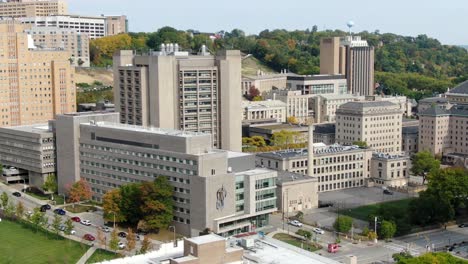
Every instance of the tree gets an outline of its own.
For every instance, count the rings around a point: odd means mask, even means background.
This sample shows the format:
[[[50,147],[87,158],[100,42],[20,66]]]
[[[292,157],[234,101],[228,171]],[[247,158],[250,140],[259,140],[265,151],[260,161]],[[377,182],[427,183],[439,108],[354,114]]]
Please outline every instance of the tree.
[[[249,100],[253,100],[255,97],[259,97],[260,96],[260,92],[255,86],[251,86],[249,89],[248,94],[248,98]]]
[[[294,124],[295,125],[299,123],[299,122],[295,116],[290,116],[287,118],[287,122],[290,124]]]
[[[7,207],[9,199],[8,194],[5,192],[3,192],[0,197],[2,208],[5,209]]]
[[[425,183],[427,175],[430,173],[433,173],[437,171],[440,167],[440,161],[436,160],[429,151],[421,151],[414,155],[414,158],[413,158],[411,171],[416,175],[424,176],[423,177],[423,183]]]
[[[335,221],[333,225],[334,229],[339,232],[344,233],[348,233],[351,229],[353,224],[353,220],[351,217],[345,216],[338,216]]]
[[[114,222],[114,220],[117,222],[122,222],[126,221],[126,219],[125,215],[121,212],[120,208],[120,204],[119,204],[122,199],[122,197],[120,189],[114,189],[107,192],[106,192],[102,199],[103,201],[104,218],[106,221],[110,221]]]
[[[368,239],[372,241],[373,241],[377,238],[377,234],[373,231],[369,231],[367,235]]]
[[[25,208],[22,201],[19,201],[16,206],[16,211],[15,213],[17,217],[21,219],[22,217],[23,219]]]
[[[42,188],[43,190],[47,192],[56,193],[58,188],[56,175],[55,174],[51,174],[47,176],[46,180],[43,185]]]
[[[91,187],[89,185],[84,179],[80,179],[79,181],[75,183],[69,188],[68,193],[68,198],[70,203],[77,203],[84,200],[88,200],[91,199],[92,195]]]
[[[394,222],[383,220],[380,226],[379,232],[379,236],[387,240],[393,237],[396,232],[396,225]]]
[[[136,241],[135,234],[131,228],[128,228],[128,233],[126,238],[127,242],[126,249],[129,253],[135,249],[136,245]]]
[[[57,235],[59,234],[61,225],[62,225],[62,221],[63,221],[61,216],[57,214],[54,214],[53,219],[52,225],[52,229],[54,230]]]
[[[109,242],[109,247],[111,250],[116,251],[118,250],[118,245],[119,241],[116,228],[115,230],[114,228],[111,234]]]
[[[132,225],[138,224],[138,223],[144,216],[142,212],[140,207],[142,203],[141,189],[139,188],[140,184],[134,183],[133,184],[129,184],[121,186],[120,189],[121,199],[119,205],[120,213],[125,216],[127,222]]]
[[[354,140],[353,145],[356,145],[362,148],[368,147],[367,142],[363,141],[355,141]]]
[[[295,216],[296,219],[302,222],[304,219],[304,213],[302,211],[298,211],[296,215]]]
[[[309,240],[312,238],[312,233],[309,231],[303,229],[299,229],[296,233],[297,235],[302,236],[306,239]]]
[[[46,221],[45,214],[44,212],[41,212],[39,208],[34,208],[33,214],[31,215],[30,220],[36,228],[36,233],[38,228],[43,226],[45,221]]]
[[[63,223],[65,224],[65,228],[64,233],[67,235],[71,235],[71,233],[74,228],[74,226],[72,220],[70,218],[66,218],[68,219]]]
[[[10,201],[4,209],[3,211],[6,216],[11,218],[12,217],[13,217],[16,211],[15,205]]]
[[[154,183],[148,182],[143,182],[140,187],[142,200],[141,208],[141,212],[145,215],[144,218],[150,230],[161,229],[167,228],[172,221],[173,217],[173,187],[169,183],[166,177],[160,176],[155,179]]]
[[[143,254],[147,253],[148,251],[152,249],[152,244],[148,237],[149,236],[145,236],[141,244],[140,253]]]
[[[97,228],[97,239],[99,243],[101,246],[102,247],[107,248],[107,243],[106,239],[107,240],[106,236],[103,231],[99,228]]]
[[[427,253],[423,255],[416,257],[412,257],[411,255],[407,254],[396,256],[394,258],[397,262],[395,263],[400,264],[432,264],[436,263],[451,264],[466,264],[466,261],[460,259],[451,255],[448,253],[442,252],[444,253]]]

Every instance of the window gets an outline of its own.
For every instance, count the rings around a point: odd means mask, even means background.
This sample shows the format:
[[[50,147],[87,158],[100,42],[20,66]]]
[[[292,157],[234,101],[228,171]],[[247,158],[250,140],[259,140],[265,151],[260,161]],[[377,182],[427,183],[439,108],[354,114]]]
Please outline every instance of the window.
[[[211,175],[215,175],[216,174],[215,169],[212,169],[211,171]]]

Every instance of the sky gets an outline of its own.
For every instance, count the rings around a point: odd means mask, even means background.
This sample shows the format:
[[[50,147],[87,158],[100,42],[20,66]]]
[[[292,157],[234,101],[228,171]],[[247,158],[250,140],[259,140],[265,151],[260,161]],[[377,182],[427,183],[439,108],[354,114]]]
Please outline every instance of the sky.
[[[357,32],[365,30],[372,31],[378,30],[382,33],[390,32],[407,36],[413,36],[424,34],[439,39],[443,44],[460,45],[468,45],[468,0],[355,0],[351,1],[339,0],[240,0],[233,1],[219,0],[206,0],[202,1],[192,0],[68,0],[70,13],[84,15],[117,15],[126,14],[129,20],[129,29],[133,32],[152,32],[164,26],[169,26],[182,30],[193,29],[205,32],[214,32],[222,30],[230,31],[235,28],[239,28],[249,34],[256,34],[265,29],[305,29],[317,25],[319,30],[330,29],[339,29],[347,31],[346,22],[352,20],[355,24],[353,31]]]

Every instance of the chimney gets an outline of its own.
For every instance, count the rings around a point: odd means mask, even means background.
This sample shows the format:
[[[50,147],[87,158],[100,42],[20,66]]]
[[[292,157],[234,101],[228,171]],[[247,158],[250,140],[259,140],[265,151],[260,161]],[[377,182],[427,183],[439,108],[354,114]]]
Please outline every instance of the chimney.
[[[313,170],[314,152],[313,146],[314,142],[314,135],[313,137],[314,130],[314,126],[312,125],[309,126],[308,137],[308,169],[307,169],[309,177],[310,176],[314,176],[313,174]]]

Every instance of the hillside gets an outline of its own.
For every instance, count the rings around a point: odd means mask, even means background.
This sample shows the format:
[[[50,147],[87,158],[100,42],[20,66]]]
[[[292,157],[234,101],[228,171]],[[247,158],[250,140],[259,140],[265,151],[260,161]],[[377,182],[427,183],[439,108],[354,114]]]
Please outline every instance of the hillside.
[[[273,73],[277,72],[275,71],[259,60],[253,56],[249,54],[249,55],[245,56],[242,61],[242,75],[247,76],[256,76],[258,71],[262,71],[266,73]]]
[[[112,68],[108,69],[100,68],[78,68],[77,66],[76,71],[76,83],[84,83],[91,84],[95,82],[96,81],[101,83],[106,86],[113,86],[113,75]]]

